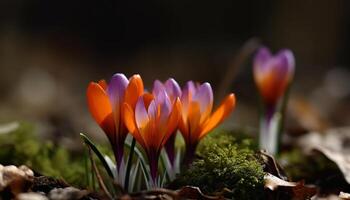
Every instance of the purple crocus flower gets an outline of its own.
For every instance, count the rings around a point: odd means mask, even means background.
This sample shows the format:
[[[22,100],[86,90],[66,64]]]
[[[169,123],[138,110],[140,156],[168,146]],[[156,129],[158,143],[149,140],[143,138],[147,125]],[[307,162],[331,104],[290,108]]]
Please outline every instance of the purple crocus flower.
[[[173,78],[169,78],[168,80],[163,83],[157,79],[154,83],[154,84],[152,92],[156,97],[161,91],[166,91],[167,95],[168,95],[171,102],[174,103],[178,97],[179,98],[180,98],[182,93],[179,85]],[[175,159],[175,141],[177,128],[176,130],[175,128],[174,132],[170,137],[165,145],[165,149],[166,151],[172,166],[174,165]]]
[[[275,105],[280,98],[285,92],[294,75],[295,65],[295,61],[293,53],[287,49],[280,50],[276,55],[272,55],[267,47],[260,48],[255,56],[253,63],[253,72],[255,81],[261,95],[265,104],[270,107]]]
[[[164,89],[160,88],[160,90],[154,95],[146,93],[138,99],[135,109],[134,109],[127,103],[124,104],[124,116],[127,128],[133,136],[143,148],[147,154],[150,166],[151,177],[154,185],[156,182],[158,171],[158,162],[161,150],[169,138],[177,127],[180,116],[180,100],[176,99],[173,103]]]

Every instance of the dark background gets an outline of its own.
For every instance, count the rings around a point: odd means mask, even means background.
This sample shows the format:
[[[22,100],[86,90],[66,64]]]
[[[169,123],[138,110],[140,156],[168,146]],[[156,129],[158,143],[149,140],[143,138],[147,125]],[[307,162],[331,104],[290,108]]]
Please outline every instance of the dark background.
[[[292,88],[289,114],[291,118],[290,127],[302,127],[308,130],[319,129],[331,126],[343,126],[349,124],[350,67],[350,13],[348,1],[287,0],[283,1],[236,1],[228,0],[208,1],[169,0],[139,1],[134,0],[124,1],[109,0],[91,1],[24,0],[20,1],[2,0],[0,6],[0,122],[4,123],[15,120],[28,120],[37,123],[42,133],[52,132],[66,136],[77,135],[81,131],[92,133],[100,131],[88,113],[85,100],[85,90],[89,81],[95,81],[103,78],[108,80],[114,73],[121,72],[129,76],[135,73],[140,73],[149,89],[154,79],[165,80],[172,76],[182,84],[188,80],[209,81],[212,85],[216,95],[224,78],[233,66],[242,46],[253,37],[276,52],[282,48],[289,48],[294,52],[296,59],[296,77]],[[251,55],[247,55],[233,81],[220,92],[227,93],[231,91],[236,93],[238,100],[237,110],[227,122],[227,126],[250,127],[254,130],[258,125],[258,101],[251,73]],[[217,98],[216,103],[221,100]]]

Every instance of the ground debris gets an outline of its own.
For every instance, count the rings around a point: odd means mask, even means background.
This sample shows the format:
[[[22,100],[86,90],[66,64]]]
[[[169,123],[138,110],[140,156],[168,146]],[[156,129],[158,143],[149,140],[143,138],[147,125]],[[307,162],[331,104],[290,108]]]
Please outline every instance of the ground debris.
[[[350,152],[350,127],[346,127],[342,128],[336,128],[327,130],[323,133],[313,132],[301,137],[298,141],[299,146],[303,149],[305,153],[311,153],[316,151],[321,153],[327,157],[328,159],[336,164],[344,176],[344,177],[348,184],[350,184],[350,156],[349,158]]]
[[[0,197],[10,197],[10,198],[20,193],[27,191],[33,183],[34,175],[33,171],[28,168],[29,167],[23,166],[17,167],[12,165],[6,166],[0,165]]]

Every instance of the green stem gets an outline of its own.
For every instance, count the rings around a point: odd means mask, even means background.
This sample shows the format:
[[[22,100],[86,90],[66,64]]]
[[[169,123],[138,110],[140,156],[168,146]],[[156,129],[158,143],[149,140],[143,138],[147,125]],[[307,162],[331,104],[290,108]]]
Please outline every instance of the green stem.
[[[130,173],[132,164],[133,154],[134,154],[134,150],[136,143],[136,139],[134,138],[133,137],[132,141],[129,154],[127,164],[126,172],[125,177],[126,175],[125,180],[125,182],[124,187],[126,191],[128,191],[128,187],[129,183]]]

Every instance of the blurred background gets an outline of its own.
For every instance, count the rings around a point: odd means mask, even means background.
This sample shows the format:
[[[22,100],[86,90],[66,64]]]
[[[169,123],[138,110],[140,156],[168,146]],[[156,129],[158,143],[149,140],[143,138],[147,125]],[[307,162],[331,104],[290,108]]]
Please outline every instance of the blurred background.
[[[188,80],[211,82],[218,104],[225,93],[235,92],[238,100],[238,106],[232,117],[225,122],[227,127],[248,127],[255,131],[258,126],[259,103],[252,77],[251,59],[255,49],[261,44],[268,46],[275,52],[282,48],[290,48],[296,55],[296,75],[289,103],[287,129],[296,133],[350,124],[350,58],[348,54],[350,50],[350,1],[297,1],[293,0],[277,1],[234,1],[230,0],[210,1],[153,0],[147,1],[120,1],[104,0],[100,1],[36,0],[1,0],[0,7],[0,123],[22,120],[36,123],[41,134],[46,137],[59,138],[77,138],[80,131],[105,139],[97,124],[93,122],[86,105],[85,93],[88,82],[103,79],[108,80],[114,73],[121,72],[129,76],[135,73],[141,74],[146,86],[151,89],[154,79],[165,80],[169,77],[173,77],[182,85]]]

